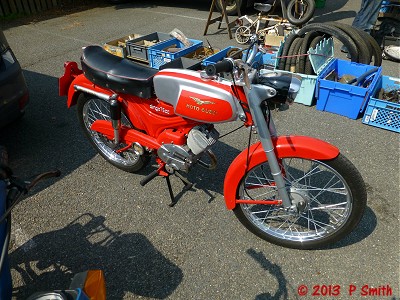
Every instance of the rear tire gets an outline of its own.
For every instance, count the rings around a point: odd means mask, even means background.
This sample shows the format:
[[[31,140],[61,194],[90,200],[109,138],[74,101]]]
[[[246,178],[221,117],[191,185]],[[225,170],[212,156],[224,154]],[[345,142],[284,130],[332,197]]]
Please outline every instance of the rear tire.
[[[110,114],[109,105],[107,101],[95,97],[95,96],[80,94],[77,105],[77,112],[80,125],[86,136],[93,146],[104,159],[114,166],[126,172],[136,172],[144,167],[148,163],[149,158],[146,154],[142,155],[137,155],[131,148],[118,154],[114,150],[126,147],[126,144],[115,145],[111,140],[101,134],[90,129],[91,125],[97,120],[104,120],[111,121]],[[121,124],[128,127],[134,128],[123,112],[121,114]]]
[[[301,210],[286,210],[283,206],[255,204],[238,204],[234,210],[235,215],[246,228],[264,240],[284,247],[300,249],[312,249],[325,247],[341,239],[347,235],[354,229],[361,219],[366,206],[367,196],[363,179],[352,163],[339,153],[339,156],[331,160],[323,161],[295,158],[287,158],[280,160],[285,167],[284,171],[287,188],[294,204],[299,203],[304,204],[296,207]],[[268,163],[264,162],[254,167],[245,174],[237,188],[238,199],[262,200],[267,199],[279,199],[275,183],[269,169]]]

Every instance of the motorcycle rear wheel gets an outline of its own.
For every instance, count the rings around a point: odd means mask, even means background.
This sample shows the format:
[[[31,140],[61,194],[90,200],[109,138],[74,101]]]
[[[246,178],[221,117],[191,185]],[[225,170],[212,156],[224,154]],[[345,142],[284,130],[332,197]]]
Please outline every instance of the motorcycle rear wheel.
[[[237,217],[245,227],[258,236],[267,241],[284,247],[300,249],[308,249],[323,248],[339,240],[351,232],[359,222],[365,209],[367,196],[363,179],[352,163],[341,154],[334,159],[327,161],[322,161],[297,158],[287,158],[280,160],[285,167],[284,176],[293,204],[301,202],[305,205],[299,205],[297,211],[286,210],[283,206],[252,204],[240,204],[235,207],[234,212]],[[279,199],[275,183],[271,174],[268,163],[264,162],[254,167],[246,173],[237,189],[238,197],[242,199],[252,199],[256,200],[269,199]]]
[[[111,140],[101,134],[90,129],[91,125],[97,120],[104,120],[111,121],[109,105],[107,101],[97,98],[94,96],[81,94],[78,100],[77,107],[77,111],[79,122],[86,136],[94,147],[103,158],[114,166],[126,172],[136,172],[145,166],[149,162],[149,157],[145,155],[139,155],[131,149],[117,154],[114,150],[120,149],[126,146],[126,144],[120,143],[119,145],[115,145]],[[121,114],[121,125],[127,126],[132,128],[134,127],[123,112]]]

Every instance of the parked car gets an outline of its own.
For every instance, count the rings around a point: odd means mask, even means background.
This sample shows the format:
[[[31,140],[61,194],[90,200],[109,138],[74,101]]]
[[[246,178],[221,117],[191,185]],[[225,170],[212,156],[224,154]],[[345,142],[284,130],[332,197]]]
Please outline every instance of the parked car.
[[[19,63],[7,41],[3,31],[0,30],[0,128],[10,123],[23,115],[25,108],[29,101],[29,95],[28,88]]]

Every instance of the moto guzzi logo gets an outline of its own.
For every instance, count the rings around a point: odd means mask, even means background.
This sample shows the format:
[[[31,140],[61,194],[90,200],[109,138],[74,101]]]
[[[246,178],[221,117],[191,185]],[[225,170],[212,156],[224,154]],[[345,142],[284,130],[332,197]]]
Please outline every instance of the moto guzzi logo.
[[[208,114],[215,115],[217,114],[217,111],[211,109],[203,108],[198,107],[205,104],[215,104],[215,102],[210,101],[206,100],[202,100],[196,97],[188,96],[197,103],[199,106],[188,104],[186,104],[186,108],[192,110]]]
[[[196,97],[194,97],[190,96],[190,98],[194,100],[198,105],[209,104],[215,104],[214,102],[206,100],[202,100]]]

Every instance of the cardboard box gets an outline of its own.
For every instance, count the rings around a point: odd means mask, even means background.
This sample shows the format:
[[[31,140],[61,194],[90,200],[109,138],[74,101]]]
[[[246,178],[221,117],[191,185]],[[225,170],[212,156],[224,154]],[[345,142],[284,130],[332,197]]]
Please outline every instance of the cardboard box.
[[[109,42],[104,43],[103,48],[107,51],[114,55],[121,57],[126,57],[126,42],[129,40],[135,39],[141,37],[141,35],[139,34],[130,34],[132,35],[125,36],[114,40]]]

